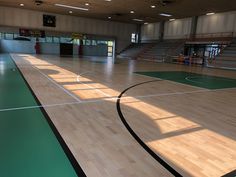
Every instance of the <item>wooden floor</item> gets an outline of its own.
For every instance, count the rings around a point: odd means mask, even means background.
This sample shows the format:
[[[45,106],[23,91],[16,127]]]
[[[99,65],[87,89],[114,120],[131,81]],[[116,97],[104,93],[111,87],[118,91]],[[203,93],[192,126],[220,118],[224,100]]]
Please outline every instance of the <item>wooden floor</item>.
[[[156,79],[133,73],[137,71],[184,71],[205,74],[215,76],[222,76],[236,79],[236,72],[196,67],[138,61],[132,61],[118,60],[117,64],[113,65],[112,61],[105,63],[87,59],[60,58],[56,56],[37,56],[18,54],[12,54],[13,58],[45,109],[84,171],[88,177],[160,177],[173,175],[154,159],[129,133],[121,121],[116,108],[117,97],[124,90],[132,85]],[[221,176],[236,169],[236,89],[209,90],[165,80],[164,81],[148,83],[137,86],[127,91],[120,100],[122,113],[130,126],[139,137],[160,157],[183,176],[216,177]]]

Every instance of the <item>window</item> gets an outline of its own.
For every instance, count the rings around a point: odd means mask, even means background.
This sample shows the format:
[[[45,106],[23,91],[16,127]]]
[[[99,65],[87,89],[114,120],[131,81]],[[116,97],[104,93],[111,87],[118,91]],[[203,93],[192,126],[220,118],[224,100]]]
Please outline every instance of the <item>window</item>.
[[[107,44],[107,41],[97,41],[97,44]]]
[[[71,43],[71,41],[72,43],[71,38],[61,37],[60,40],[61,43]]]
[[[39,40],[39,42],[46,42],[45,38],[38,38]]]
[[[131,42],[134,43],[138,43],[138,35],[136,33],[132,33],[131,38]]]
[[[91,40],[86,40],[85,43],[85,45],[91,45]]]
[[[56,43],[60,43],[60,38],[58,37],[53,37],[53,42]]]
[[[92,45],[97,45],[97,41],[96,40],[92,40]]]
[[[46,37],[46,42],[48,43],[52,43],[53,41],[53,37]]]
[[[5,33],[5,39],[8,40],[13,40],[13,33]]]
[[[14,39],[20,36],[18,35],[20,34],[13,34],[14,38]]]
[[[73,44],[80,45],[80,39],[74,39],[73,42]]]
[[[112,57],[113,55],[114,46],[114,42],[113,41],[109,41],[107,42],[108,46],[108,57]]]
[[[113,46],[113,41],[108,41],[108,46]]]

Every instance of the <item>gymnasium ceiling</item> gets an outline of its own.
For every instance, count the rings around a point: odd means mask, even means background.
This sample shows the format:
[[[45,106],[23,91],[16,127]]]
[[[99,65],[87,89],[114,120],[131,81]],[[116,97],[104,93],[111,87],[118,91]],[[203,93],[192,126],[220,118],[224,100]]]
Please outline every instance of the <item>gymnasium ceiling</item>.
[[[236,0],[41,0],[44,2],[40,5],[36,5],[34,0],[0,0],[0,6],[7,6],[40,11],[63,14],[100,19],[109,20],[132,23],[156,22],[173,18],[181,18],[190,17],[198,15],[203,15],[210,12],[222,12],[236,10]],[[60,4],[86,8],[90,9],[87,11],[85,11],[56,6],[54,4]],[[165,17],[158,15],[161,13],[167,13],[173,15],[170,17]],[[144,20],[141,22],[137,22],[132,19],[139,19]],[[150,8],[153,4],[156,8]],[[20,4],[24,4],[24,6],[20,6]],[[72,14],[68,13],[72,10]],[[89,3],[89,6],[84,4]],[[135,13],[131,13],[132,10]]]

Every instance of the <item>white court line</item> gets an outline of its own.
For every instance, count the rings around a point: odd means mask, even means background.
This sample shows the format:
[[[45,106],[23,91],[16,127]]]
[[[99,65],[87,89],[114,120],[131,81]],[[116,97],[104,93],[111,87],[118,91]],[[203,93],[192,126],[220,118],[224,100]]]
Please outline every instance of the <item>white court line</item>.
[[[54,104],[47,105],[35,106],[29,106],[21,107],[11,108],[1,109],[0,112],[10,111],[21,110],[31,109],[40,108],[53,107],[58,106],[60,106],[72,104],[82,103],[80,102],[70,102],[72,103],[68,103]]]
[[[112,97],[112,96],[104,92],[99,89],[93,87],[89,85],[82,82],[82,80],[81,82],[79,78],[88,73],[93,73],[90,71],[86,71],[88,72],[85,72],[81,74],[80,73],[77,77],[77,81],[82,84],[92,89],[97,91],[98,92],[99,92],[105,96],[108,97]]]
[[[55,81],[49,77],[41,71],[39,70],[41,69],[39,69],[33,65],[31,65],[33,64],[29,65],[28,64],[29,68],[31,67],[35,69],[41,74],[54,84],[61,89],[70,96],[74,98],[76,101],[81,102],[81,100],[76,96],[70,92],[62,86],[60,85]],[[14,56],[11,55],[12,59],[14,59]],[[16,66],[18,66],[18,67],[22,65],[20,64]],[[24,66],[28,66],[27,65],[26,63]],[[20,67],[23,68],[25,67]]]
[[[33,65],[32,66],[32,67],[42,74],[45,77],[53,83],[60,88],[69,95],[78,101],[81,102],[81,100],[73,94],[67,90],[62,86],[60,85],[56,82],[41,71],[39,70],[41,69],[39,69]],[[88,73],[93,73],[90,71],[86,71],[88,72],[85,72],[77,76],[77,81],[84,85],[85,85],[90,88],[97,91],[98,92],[99,92],[105,96],[108,97],[112,97],[111,95],[107,94],[99,89],[97,89],[87,84],[86,84],[79,80],[79,76],[80,77]]]
[[[192,80],[190,79],[199,78],[197,77],[193,77],[189,76],[184,79],[190,82],[201,84],[205,83],[204,82],[200,82]]]
[[[33,65],[31,66],[35,69],[50,81],[54,84],[61,89],[70,96],[74,98],[76,101],[81,102],[81,100],[76,96],[62,86],[60,85],[55,81],[41,71],[39,70],[41,69],[39,69]]]
[[[117,97],[111,97],[113,98],[100,99],[87,101],[73,102],[69,102],[57,104],[52,104],[37,106],[32,106],[18,107],[12,108],[0,109],[0,112],[12,111],[21,110],[33,109],[40,108],[45,108],[56,107],[61,106],[72,105],[83,104],[90,103],[94,103],[101,102],[109,100],[117,100]]]
[[[134,96],[125,96],[121,98],[113,97],[109,98],[99,99],[87,101],[73,102],[69,102],[57,104],[51,104],[38,106],[34,106],[20,107],[14,108],[0,109],[0,112],[13,111],[18,110],[22,110],[40,108],[46,108],[62,106],[71,105],[76,105],[90,103],[96,103],[100,102],[116,100],[121,99],[119,100],[130,99],[148,98],[155,97],[159,97],[177,95],[183,95],[197,93],[214,92],[220,91],[235,90],[236,88],[226,88],[224,89],[206,90],[200,90],[184,92],[163,93],[157,94],[148,95]]]

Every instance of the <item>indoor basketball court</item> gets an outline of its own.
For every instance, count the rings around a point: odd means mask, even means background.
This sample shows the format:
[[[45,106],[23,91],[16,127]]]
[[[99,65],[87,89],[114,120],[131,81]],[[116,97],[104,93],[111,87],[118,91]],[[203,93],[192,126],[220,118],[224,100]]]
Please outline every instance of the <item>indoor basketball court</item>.
[[[130,0],[125,3],[116,0],[67,2],[57,1],[12,1],[0,1],[0,39],[0,171],[0,177],[159,177],[179,176],[188,177],[236,177],[236,169],[236,39],[236,4],[233,0],[226,3],[220,0],[207,1],[198,11],[195,1],[180,0],[140,2]],[[133,8],[127,6],[135,3]],[[187,10],[185,14],[180,10]]]

